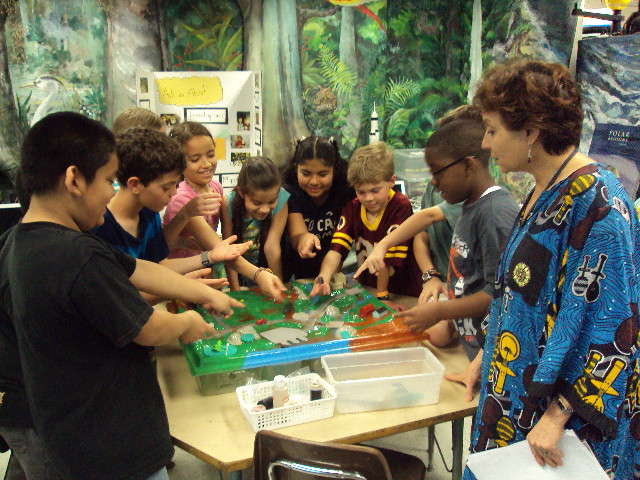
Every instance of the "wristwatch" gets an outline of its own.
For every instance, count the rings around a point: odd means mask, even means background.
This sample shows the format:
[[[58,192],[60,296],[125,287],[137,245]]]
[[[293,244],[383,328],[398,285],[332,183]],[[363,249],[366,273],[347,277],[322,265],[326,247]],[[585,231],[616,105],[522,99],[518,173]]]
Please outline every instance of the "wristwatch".
[[[208,253],[209,255],[209,250],[205,250],[207,251],[203,251],[201,255],[201,262],[203,267],[208,268],[212,266],[213,265],[209,258]]]
[[[440,276],[440,272],[438,272],[435,268],[431,268],[426,271],[422,274],[422,283],[423,285],[431,279],[431,278]]]

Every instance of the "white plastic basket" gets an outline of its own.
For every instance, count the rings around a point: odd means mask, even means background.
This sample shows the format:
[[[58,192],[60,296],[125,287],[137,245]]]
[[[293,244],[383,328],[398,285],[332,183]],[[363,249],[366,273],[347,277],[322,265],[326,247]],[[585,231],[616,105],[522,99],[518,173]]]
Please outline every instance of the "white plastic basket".
[[[315,373],[296,376],[287,379],[289,395],[296,394],[305,395],[309,393],[310,385],[317,381],[322,387],[322,399],[256,412],[251,411],[258,401],[272,395],[273,381],[237,387],[236,391],[241,409],[254,431],[265,429],[276,429],[326,418],[333,416],[336,398],[336,394],[332,386]]]

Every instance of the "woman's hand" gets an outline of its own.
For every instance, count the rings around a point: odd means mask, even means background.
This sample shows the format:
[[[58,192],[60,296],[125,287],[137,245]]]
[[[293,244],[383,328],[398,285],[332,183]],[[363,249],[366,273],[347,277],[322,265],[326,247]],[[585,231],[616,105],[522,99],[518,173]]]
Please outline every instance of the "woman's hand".
[[[564,432],[564,422],[560,421],[551,414],[548,409],[543,415],[526,437],[533,455],[537,463],[542,466],[549,465],[554,468],[563,464],[562,461],[563,454],[558,447],[558,443]],[[553,401],[550,407],[553,408]]]
[[[425,303],[431,301],[438,301],[440,294],[446,295],[446,288],[442,281],[438,277],[434,276],[426,282],[423,286],[423,288],[419,298],[419,304]]]
[[[464,372],[460,373],[455,372],[446,374],[445,378],[450,381],[463,384],[465,387],[465,401],[471,402],[478,390],[480,382],[480,377],[483,351],[481,349],[480,351]]]
[[[321,251],[321,243],[319,238],[315,235],[310,233],[306,233],[300,238],[298,245],[298,253],[301,258],[312,258],[317,255],[317,251]]]

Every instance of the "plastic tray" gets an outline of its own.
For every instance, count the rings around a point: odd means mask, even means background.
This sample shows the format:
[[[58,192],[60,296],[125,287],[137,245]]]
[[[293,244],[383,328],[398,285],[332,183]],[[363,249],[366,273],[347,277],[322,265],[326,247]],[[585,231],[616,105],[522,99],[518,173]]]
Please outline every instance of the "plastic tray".
[[[297,376],[287,379],[289,394],[308,394],[311,383],[318,382],[322,387],[322,399],[256,412],[251,411],[258,401],[271,395],[273,385],[273,381],[237,387],[236,391],[242,412],[254,431],[265,429],[276,429],[326,418],[333,416],[336,399],[336,394],[333,388],[317,374],[312,373]]]
[[[445,368],[426,347],[415,347],[322,356],[321,360],[328,382],[333,386],[337,394],[336,408],[338,412],[343,413],[399,408],[437,403]]]

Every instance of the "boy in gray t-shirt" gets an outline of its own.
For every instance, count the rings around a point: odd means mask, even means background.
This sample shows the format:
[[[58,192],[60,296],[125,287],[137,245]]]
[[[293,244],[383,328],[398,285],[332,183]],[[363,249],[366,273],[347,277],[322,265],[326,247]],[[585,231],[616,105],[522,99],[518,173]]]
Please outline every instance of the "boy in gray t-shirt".
[[[472,362],[466,374],[480,367],[481,357],[478,353],[483,344],[482,331],[479,325],[486,314],[492,298],[496,266],[501,248],[519,211],[517,205],[510,195],[496,184],[490,174],[488,166],[489,152],[481,148],[485,130],[482,122],[475,120],[456,120],[437,129],[428,140],[425,149],[425,159],[432,173],[432,183],[446,202],[452,204],[464,202],[463,211],[455,228],[451,246],[447,285],[448,301],[427,302],[395,315],[413,330],[425,331],[445,319],[452,339],[458,330],[466,352]],[[445,220],[442,210],[437,205],[416,213],[378,243],[355,275],[367,269],[372,273],[378,271],[387,249],[408,238],[412,238],[431,224]],[[424,272],[423,281],[429,280],[429,272]],[[451,380],[460,381],[459,377],[449,376]],[[469,400],[472,392],[468,389]],[[444,343],[441,337],[438,344]]]

